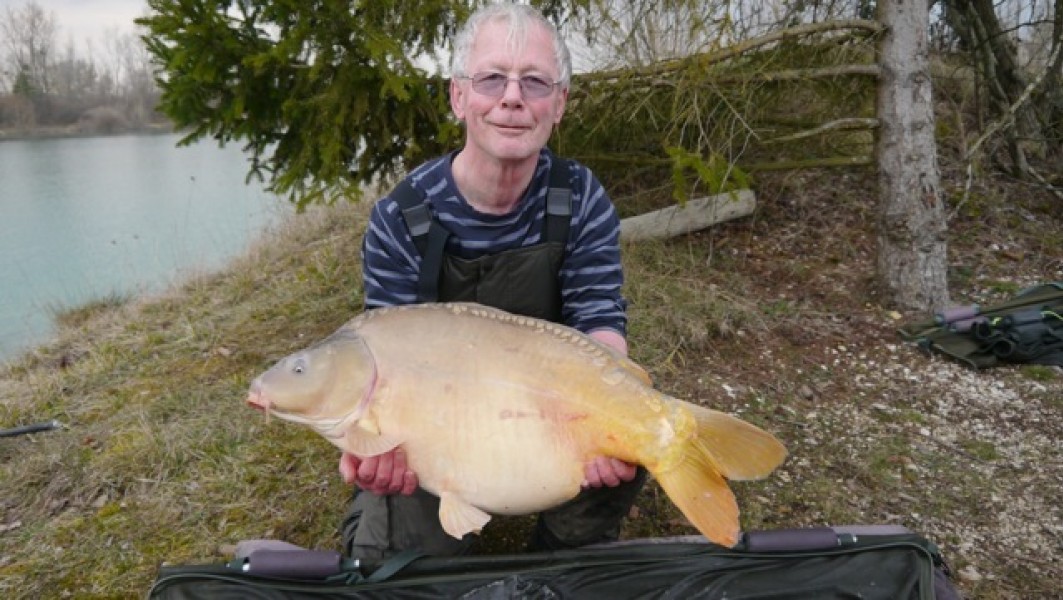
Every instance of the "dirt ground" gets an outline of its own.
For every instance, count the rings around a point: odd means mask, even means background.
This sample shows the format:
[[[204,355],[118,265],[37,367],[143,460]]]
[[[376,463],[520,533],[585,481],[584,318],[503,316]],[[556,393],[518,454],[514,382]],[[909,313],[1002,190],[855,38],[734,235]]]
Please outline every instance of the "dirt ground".
[[[701,250],[711,288],[753,301],[762,318],[733,328],[712,327],[707,334],[685,322],[686,339],[671,358],[649,357],[658,385],[676,396],[700,400],[745,415],[775,431],[789,446],[790,457],[780,471],[763,483],[736,485],[745,512],[762,527],[880,522],[903,525],[939,543],[964,593],[985,598],[1063,598],[1057,583],[1063,575],[1063,368],[1008,365],[977,372],[938,356],[930,356],[899,338],[897,326],[929,316],[895,311],[881,300],[875,285],[874,207],[865,195],[875,187],[872,173],[780,176],[765,187],[756,218],[732,223],[686,242]],[[961,181],[945,181],[950,204],[949,274],[952,303],[992,305],[1033,284],[1063,280],[1063,200],[1020,184],[976,186],[964,202]],[[631,313],[638,320],[641,309],[636,298]]]

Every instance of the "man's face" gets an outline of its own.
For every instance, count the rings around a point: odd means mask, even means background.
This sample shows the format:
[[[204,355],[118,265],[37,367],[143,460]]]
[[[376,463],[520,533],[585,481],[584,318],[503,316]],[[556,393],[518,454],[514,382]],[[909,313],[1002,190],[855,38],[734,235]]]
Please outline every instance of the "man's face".
[[[469,53],[466,74],[472,76],[487,72],[497,73],[510,78],[501,96],[496,97],[476,91],[469,79],[451,80],[451,104],[455,115],[466,122],[467,137],[465,150],[477,160],[492,160],[504,162],[518,162],[537,156],[540,149],[546,145],[554,124],[560,122],[568,92],[555,85],[546,97],[536,98],[523,94],[516,79],[530,74],[551,83],[559,78],[552,37],[546,29],[537,24],[529,28],[525,42],[518,51],[507,46],[508,24],[504,22],[489,22],[482,25]]]

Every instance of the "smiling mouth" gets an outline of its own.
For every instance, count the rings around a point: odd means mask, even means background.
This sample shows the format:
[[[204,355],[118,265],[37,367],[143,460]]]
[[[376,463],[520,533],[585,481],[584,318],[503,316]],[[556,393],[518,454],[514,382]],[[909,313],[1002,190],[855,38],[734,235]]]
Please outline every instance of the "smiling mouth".
[[[500,124],[496,123],[492,125],[499,129],[506,131],[524,131],[532,128],[529,126],[524,125],[520,125]]]

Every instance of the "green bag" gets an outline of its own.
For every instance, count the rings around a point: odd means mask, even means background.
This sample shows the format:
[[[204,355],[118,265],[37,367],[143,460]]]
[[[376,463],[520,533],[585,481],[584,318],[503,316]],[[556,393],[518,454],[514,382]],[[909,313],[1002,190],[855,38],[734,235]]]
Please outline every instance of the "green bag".
[[[426,557],[406,552],[374,565],[345,560],[335,552],[286,550],[273,557],[263,550],[226,565],[163,566],[148,596],[153,600],[213,600],[219,598],[294,599],[319,600],[325,598],[394,599],[460,598],[464,600],[493,600],[519,598],[560,600],[610,598],[678,598],[766,600],[960,600],[937,547],[921,536],[896,526],[853,526],[748,532],[736,549],[712,545],[699,536],[670,539],[638,540],[557,552],[492,556]]]
[[[1039,364],[1063,366],[1063,282],[1054,282],[1028,288],[1006,302],[989,307],[974,305],[952,307],[925,320],[899,328],[899,334],[906,340],[914,342],[925,351],[943,354],[974,369],[983,369],[1004,363],[1019,364]]]

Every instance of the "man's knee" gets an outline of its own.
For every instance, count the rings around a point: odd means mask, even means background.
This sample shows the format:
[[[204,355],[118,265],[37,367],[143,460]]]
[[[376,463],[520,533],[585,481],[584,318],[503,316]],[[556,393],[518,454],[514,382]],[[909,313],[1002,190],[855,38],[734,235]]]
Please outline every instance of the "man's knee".
[[[388,511],[385,497],[362,491],[356,491],[340,527],[343,554],[353,558],[370,559],[384,558],[389,545],[387,529]]]
[[[353,558],[380,559],[408,549],[416,549],[434,556],[458,555],[465,552],[471,542],[471,537],[461,540],[451,537],[442,529],[438,516],[439,498],[419,488],[414,494],[409,496],[397,495],[382,496],[363,491],[356,493],[341,527],[344,554]]]

